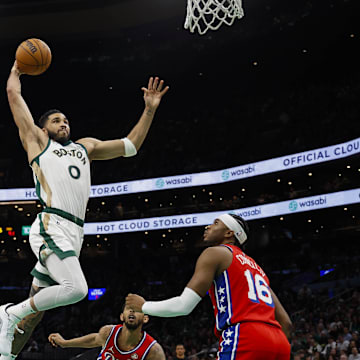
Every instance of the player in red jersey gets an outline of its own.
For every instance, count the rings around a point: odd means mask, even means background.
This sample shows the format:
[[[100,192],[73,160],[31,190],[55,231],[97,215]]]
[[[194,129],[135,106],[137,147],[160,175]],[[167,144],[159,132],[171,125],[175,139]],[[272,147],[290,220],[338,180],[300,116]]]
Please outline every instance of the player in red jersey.
[[[48,338],[49,342],[55,347],[59,346],[63,348],[70,347],[79,347],[88,348],[103,347],[97,359],[98,360],[165,360],[165,355],[161,345],[156,342],[149,334],[142,330],[142,325],[149,321],[149,317],[140,312],[136,312],[126,306],[120,316],[123,325],[107,325],[102,327],[99,332],[86,335],[81,337],[65,340],[60,334],[56,333],[50,334]]]
[[[269,280],[259,265],[241,249],[248,237],[248,226],[244,219],[236,215],[230,214],[223,214],[207,227],[204,233],[204,241],[211,246],[204,250],[197,261],[195,271],[191,279],[180,296],[162,301],[150,302],[137,295],[129,294],[126,299],[126,305],[137,311],[142,311],[146,314],[165,317],[187,315],[192,311],[202,298],[209,291],[214,310],[215,320],[215,333],[219,339],[219,345],[218,360],[290,360],[290,345],[286,337],[290,337],[291,325],[291,320],[276,296],[269,286]]]

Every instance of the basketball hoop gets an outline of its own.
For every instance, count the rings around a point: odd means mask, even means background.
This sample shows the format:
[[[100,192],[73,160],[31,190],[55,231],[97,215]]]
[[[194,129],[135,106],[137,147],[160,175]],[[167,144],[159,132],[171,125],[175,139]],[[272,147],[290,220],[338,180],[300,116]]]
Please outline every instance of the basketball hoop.
[[[201,35],[205,34],[209,30],[216,30],[224,23],[229,26],[231,26],[236,18],[241,19],[244,15],[242,7],[242,0],[187,0],[187,12],[184,27],[185,29],[189,29],[192,33],[196,30]]]

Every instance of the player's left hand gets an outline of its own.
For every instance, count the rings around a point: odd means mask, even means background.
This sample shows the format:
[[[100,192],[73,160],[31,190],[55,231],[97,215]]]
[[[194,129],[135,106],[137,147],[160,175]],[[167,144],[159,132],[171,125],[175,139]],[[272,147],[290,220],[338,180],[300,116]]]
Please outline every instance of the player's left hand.
[[[142,297],[138,295],[129,293],[131,294],[128,294],[125,301],[127,306],[134,310],[136,312],[142,312],[142,307],[145,302],[145,299]]]
[[[159,79],[159,77],[150,77],[147,88],[143,87],[142,88],[144,95],[145,106],[151,109],[152,110],[156,110],[160,103],[161,99],[165,93],[169,90],[169,86],[164,87],[164,81]]]

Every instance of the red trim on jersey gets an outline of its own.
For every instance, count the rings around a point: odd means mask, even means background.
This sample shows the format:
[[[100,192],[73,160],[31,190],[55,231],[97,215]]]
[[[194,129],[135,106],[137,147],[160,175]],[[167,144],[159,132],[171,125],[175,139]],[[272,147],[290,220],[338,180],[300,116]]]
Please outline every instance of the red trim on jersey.
[[[128,351],[122,351],[118,346],[118,337],[124,325],[115,325],[112,329],[100,354],[99,355],[98,360],[144,360],[151,348],[157,341],[144,331],[142,338],[138,344],[132,350]]]

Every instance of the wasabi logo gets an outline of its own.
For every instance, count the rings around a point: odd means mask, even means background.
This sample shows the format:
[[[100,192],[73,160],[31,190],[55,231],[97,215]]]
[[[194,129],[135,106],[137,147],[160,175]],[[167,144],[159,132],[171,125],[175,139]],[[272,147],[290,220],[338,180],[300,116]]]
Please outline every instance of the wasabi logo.
[[[164,180],[161,178],[160,178],[156,180],[156,187],[159,188],[163,188],[165,184]]]
[[[230,172],[227,170],[223,170],[221,176],[222,180],[226,181],[227,180],[228,180],[230,176]]]
[[[246,167],[242,167],[235,169],[237,170],[231,170],[231,176],[234,177],[242,177],[251,176],[249,175],[255,172],[255,165],[250,165]]]
[[[258,208],[250,208],[246,210],[239,212],[237,212],[237,216],[238,215],[243,218],[248,218],[252,217],[253,218],[257,217],[261,215],[261,211],[262,211],[261,207],[256,207]]]
[[[327,201],[327,200],[326,196],[321,196],[319,197],[314,199],[314,198],[310,200],[306,200],[300,201],[298,203],[301,208],[304,207],[310,207],[326,205]]]
[[[296,211],[298,207],[298,203],[297,202],[293,200],[293,202],[292,200],[289,204],[289,210],[292,211]]]
[[[192,176],[180,176],[171,178],[168,177],[164,179],[160,178],[156,180],[156,186],[157,188],[170,187],[179,187],[182,185],[186,186],[187,184],[191,184],[192,182]]]

